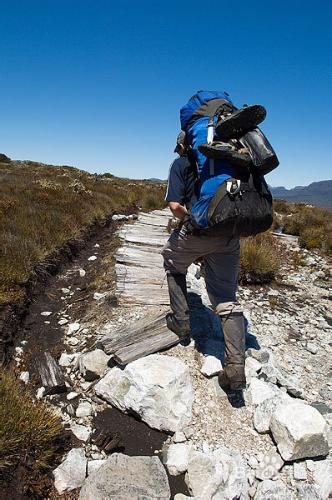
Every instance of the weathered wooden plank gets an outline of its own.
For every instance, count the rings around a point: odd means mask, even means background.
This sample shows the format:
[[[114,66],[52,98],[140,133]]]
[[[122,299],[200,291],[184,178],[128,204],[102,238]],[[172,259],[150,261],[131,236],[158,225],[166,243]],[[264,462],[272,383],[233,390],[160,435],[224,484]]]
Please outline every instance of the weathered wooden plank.
[[[37,369],[39,373],[41,379],[42,385],[46,388],[45,394],[56,394],[66,392],[67,388],[65,384],[65,379],[62,372],[60,368],[50,353],[46,351],[38,358],[37,363]]]
[[[167,224],[170,217],[163,217],[158,215],[146,214],[141,214],[138,219],[138,223],[141,224],[148,225],[156,227],[167,227]]]
[[[118,249],[116,256],[116,261],[123,264],[148,268],[157,267],[161,268],[163,265],[163,258],[159,252],[150,252],[151,247],[140,246],[142,247],[131,245],[133,246],[124,245]]]
[[[165,280],[165,270],[161,267],[150,267],[149,272],[143,267],[122,265],[121,263],[115,263],[115,269],[118,280],[129,283],[130,281],[140,283],[142,287],[145,284],[158,284],[162,286]]]
[[[149,236],[147,235],[128,233],[130,234],[125,234],[119,235],[119,237],[126,240],[126,242],[135,243],[135,244],[148,245],[153,246],[161,248],[163,247],[167,240],[169,235],[165,236],[167,237],[157,235],[153,235]]]
[[[128,236],[136,236],[155,237],[168,238],[169,234],[166,229],[167,228],[157,226],[153,226],[142,224],[137,223],[136,225],[127,226],[122,228],[118,233],[120,237],[125,239]]]
[[[103,349],[108,354],[112,354],[116,362],[123,365],[147,355],[173,346],[179,342],[178,336],[169,330],[166,325],[165,314],[166,310],[163,310],[154,317],[149,316],[143,319],[134,325],[130,325],[117,331],[111,336],[105,337],[98,342],[97,346]]]

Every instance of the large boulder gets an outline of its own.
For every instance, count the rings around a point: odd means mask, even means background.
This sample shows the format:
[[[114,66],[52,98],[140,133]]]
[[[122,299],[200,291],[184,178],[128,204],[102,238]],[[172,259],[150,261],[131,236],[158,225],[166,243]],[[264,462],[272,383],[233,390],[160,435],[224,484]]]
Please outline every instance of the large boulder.
[[[288,461],[293,460],[327,455],[329,450],[327,436],[327,423],[319,412],[315,408],[301,402],[295,402],[290,404],[286,403],[277,407],[271,418],[270,424],[270,428],[274,438],[278,446],[278,449],[283,459]]]
[[[95,350],[87,353],[80,356],[78,362],[79,366],[79,370],[82,376],[88,381],[92,381],[102,376],[107,368],[108,362],[110,357],[106,355],[104,351],[100,349]]]
[[[82,485],[86,477],[87,461],[84,450],[83,448],[75,448],[70,451],[64,461],[53,471],[55,488],[56,488],[59,494],[78,488]]]
[[[132,457],[117,453],[111,455],[99,469],[88,476],[81,489],[79,499],[82,500],[104,500],[109,498],[138,500],[145,498],[157,498],[161,500],[170,498],[170,490],[165,469],[158,457],[142,457],[138,456]]]
[[[129,364],[123,370],[117,367],[112,368],[103,379],[96,384],[95,389],[97,395],[124,412],[133,412],[141,417],[149,426],[161,430],[174,432],[188,425],[192,416],[193,390],[189,370],[183,362],[169,356],[155,354],[137,360]]]
[[[193,496],[208,500],[212,498],[215,500],[221,500],[237,498],[247,498],[247,480],[245,470],[245,466],[239,453],[231,451],[226,448],[219,448],[210,453],[192,452],[190,456],[186,478],[186,482]]]
[[[292,398],[285,393],[280,391],[280,394],[273,397],[265,400],[256,406],[254,413],[253,421],[255,429],[260,433],[268,433],[270,429],[270,422],[272,415],[278,406],[285,403],[292,402]]]

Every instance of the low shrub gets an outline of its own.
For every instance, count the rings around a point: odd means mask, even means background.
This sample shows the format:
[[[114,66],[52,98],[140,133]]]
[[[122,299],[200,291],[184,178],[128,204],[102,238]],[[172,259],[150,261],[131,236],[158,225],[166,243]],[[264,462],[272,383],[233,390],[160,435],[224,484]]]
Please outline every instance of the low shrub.
[[[275,218],[273,227],[276,228],[279,223],[283,228],[283,232],[289,234],[294,235],[299,237],[299,245],[308,249],[318,249],[325,253],[330,254],[332,250],[332,210],[312,206],[302,203],[288,203],[283,200],[275,200],[274,207],[278,214]]]
[[[290,204],[286,201],[281,199],[277,199],[273,200],[273,207],[276,212],[279,213],[283,214],[287,214],[291,213],[291,208]]]
[[[6,484],[10,481],[13,474],[17,475],[18,471],[20,476],[20,487],[24,494],[35,492],[42,477],[54,463],[59,454],[63,444],[63,429],[60,419],[49,410],[44,402],[39,401],[33,402],[28,392],[16,378],[11,371],[0,368],[0,480]]]
[[[272,235],[267,233],[263,233],[254,237],[250,237],[241,239],[240,277],[240,283],[267,283],[272,281],[275,277],[280,265],[279,249]]]

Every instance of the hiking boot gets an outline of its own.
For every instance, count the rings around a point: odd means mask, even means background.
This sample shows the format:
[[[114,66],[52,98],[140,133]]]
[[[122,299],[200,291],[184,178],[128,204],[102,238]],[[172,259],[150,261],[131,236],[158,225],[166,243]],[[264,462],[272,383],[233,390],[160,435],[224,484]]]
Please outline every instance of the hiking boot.
[[[240,137],[249,131],[253,129],[266,118],[266,109],[260,105],[250,105],[237,110],[230,114],[226,115],[221,115],[216,125],[215,131],[219,139],[226,141],[232,138],[236,138]]]
[[[246,381],[244,369],[244,365],[226,365],[223,371],[218,374],[218,381],[220,386],[225,392],[229,391],[233,391],[242,390],[246,388]]]
[[[170,304],[171,312],[166,315],[166,319],[167,327],[181,338],[187,337],[190,332],[189,310],[187,296],[186,275],[177,273],[167,273],[168,288],[170,300]]]
[[[188,337],[188,336],[190,332],[190,324],[189,320],[178,320],[174,314],[175,313],[168,313],[166,316],[166,321],[168,329],[175,333],[177,335],[181,338],[183,338]]]
[[[251,158],[249,154],[249,150],[246,148],[237,149],[229,143],[221,142],[213,142],[209,144],[203,144],[198,146],[199,151],[209,158],[227,160],[232,164],[240,167],[247,168],[252,164]]]

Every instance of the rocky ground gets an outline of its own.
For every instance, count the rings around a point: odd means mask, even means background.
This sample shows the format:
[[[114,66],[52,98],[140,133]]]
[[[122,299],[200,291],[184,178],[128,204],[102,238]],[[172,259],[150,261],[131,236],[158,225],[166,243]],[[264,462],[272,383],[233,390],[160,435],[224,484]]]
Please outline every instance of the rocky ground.
[[[33,334],[37,315],[44,328],[54,329],[51,352],[65,375],[67,394],[47,395],[48,387],[36,387],[36,397],[47,398],[76,437],[78,444],[54,472],[55,485],[60,495],[73,489],[81,499],[112,497],[137,498],[140,494],[148,498],[183,498],[183,494],[201,499],[252,498],[259,499],[278,498],[320,499],[330,497],[329,459],[332,387],[328,363],[331,347],[332,316],[331,311],[330,269],[327,260],[317,254],[300,250],[294,238],[282,240],[301,263],[296,270],[290,262],[285,262],[277,282],[271,286],[239,287],[239,300],[243,306],[248,325],[246,371],[249,385],[241,398],[238,394],[226,395],[218,386],[216,375],[223,365],[223,339],[218,322],[209,309],[202,268],[192,264],[188,276],[191,307],[192,339],[189,345],[178,345],[163,353],[149,356],[128,364],[124,369],[116,366],[102,350],[96,348],[96,341],[122,324],[133,325],[147,314],[148,306],[116,306],[114,279],[109,253],[115,244],[106,236],[95,242],[73,264],[54,280],[51,296],[35,303],[27,320],[24,340],[16,349],[16,361],[22,368],[21,379],[28,383],[31,378],[38,385],[34,364],[24,353],[41,352],[48,346]],[[133,414],[148,425],[126,416],[132,423],[133,440],[141,433],[147,443],[140,450],[124,446],[120,423],[116,431],[110,424],[124,413]],[[111,411],[107,425],[100,416]],[[163,432],[159,440],[153,432],[150,427]],[[103,280],[95,271],[104,268]],[[92,277],[96,283],[94,288],[89,287]]]

